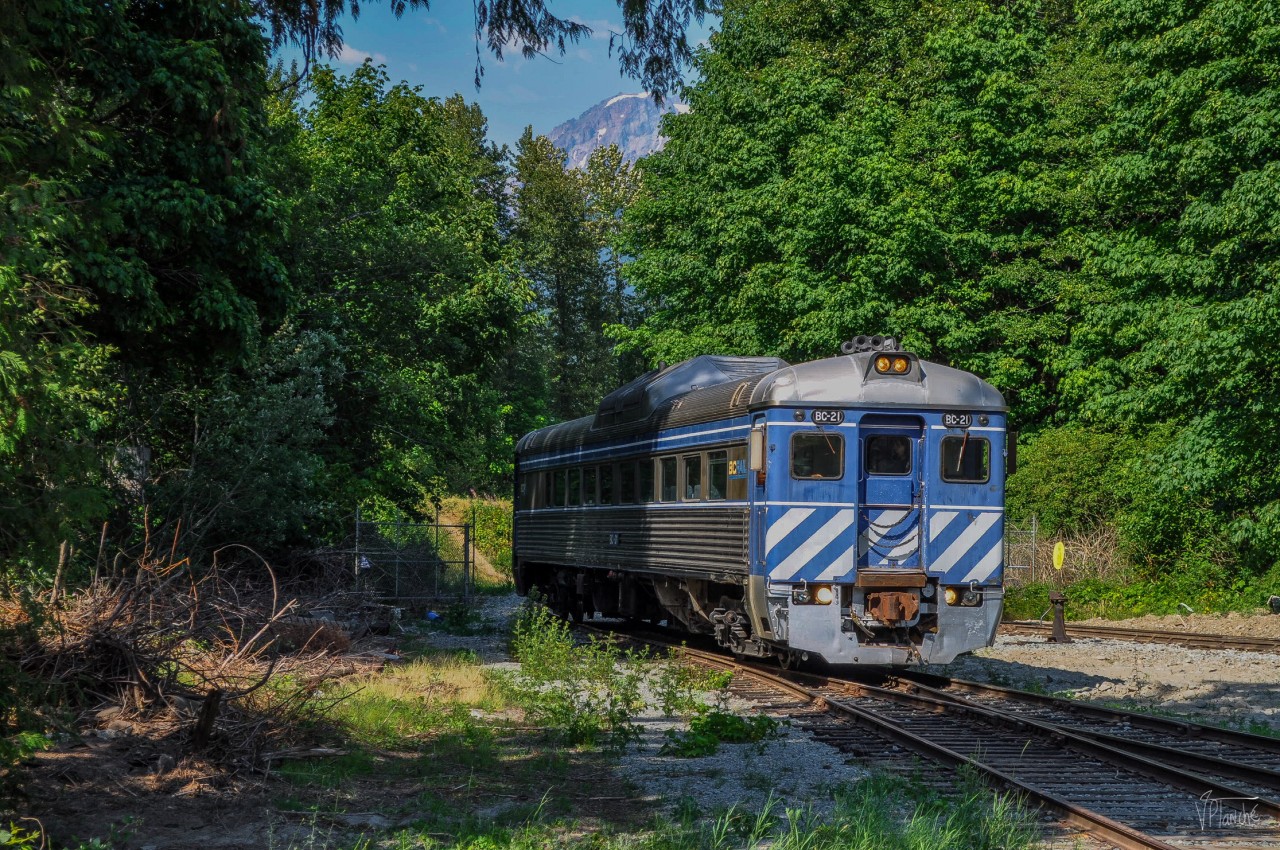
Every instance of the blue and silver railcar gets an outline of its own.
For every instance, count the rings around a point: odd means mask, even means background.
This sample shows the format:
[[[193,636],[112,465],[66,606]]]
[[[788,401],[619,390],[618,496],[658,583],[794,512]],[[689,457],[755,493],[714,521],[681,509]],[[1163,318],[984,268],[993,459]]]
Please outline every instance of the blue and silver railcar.
[[[777,656],[785,663],[813,655],[837,664],[943,663],[993,641],[1002,606],[1006,408],[1000,393],[977,376],[900,351],[892,339],[873,337],[847,343],[840,357],[793,365],[774,358],[704,356],[648,373],[605,397],[595,415],[531,432],[518,443],[514,565],[518,592],[537,588],[567,617],[592,614],[672,621],[746,656]]]

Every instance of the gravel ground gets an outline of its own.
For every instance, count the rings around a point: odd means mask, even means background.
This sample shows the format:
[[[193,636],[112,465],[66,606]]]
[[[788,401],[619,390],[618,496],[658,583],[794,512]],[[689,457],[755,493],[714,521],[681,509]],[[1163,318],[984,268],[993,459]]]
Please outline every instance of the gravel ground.
[[[1280,732],[1280,656],[1236,651],[1215,651],[1084,638],[1068,645],[1051,644],[1039,637],[1001,636],[993,646],[931,672],[1069,696],[1080,699]],[[866,776],[866,770],[801,730],[783,725],[780,737],[764,744],[725,744],[715,755],[691,759],[659,754],[669,729],[684,729],[685,723],[651,708],[635,718],[643,733],[639,744],[623,757],[618,772],[644,797],[667,812],[689,807],[711,814],[735,805],[754,812],[772,795],[784,806],[811,806],[820,814],[829,810],[833,788]],[[511,667],[506,645],[510,620],[521,601],[516,596],[481,598],[478,614],[484,624],[483,633],[472,637],[434,633],[431,643],[438,647],[473,649],[485,663]],[[1280,636],[1280,616],[1227,615],[1222,617],[1155,618],[1107,623],[1115,626],[1177,628],[1202,632]],[[726,708],[738,714],[751,714],[751,704],[732,699]]]
[[[953,664],[929,669],[945,675],[1047,692],[1083,700],[1180,715],[1200,720],[1224,722],[1280,732],[1280,656],[1261,653],[1197,649],[1109,640],[1079,639],[1068,645],[1051,644],[1041,637],[1000,636],[994,646],[956,660]],[[1111,625],[1126,626],[1132,622],[1112,621]],[[1267,624],[1280,617],[1266,617]]]
[[[735,805],[753,812],[759,810],[772,794],[778,808],[811,806],[818,815],[831,810],[833,791],[842,784],[855,782],[868,771],[846,761],[846,757],[835,749],[814,740],[808,733],[788,725],[779,726],[777,738],[757,744],[722,744],[715,754],[694,759],[659,754],[670,730],[685,730],[687,722],[663,714],[654,704],[633,718],[641,731],[640,740],[622,757],[618,772],[644,798],[668,813],[685,807],[710,815]],[[430,639],[431,646],[445,649],[470,649],[487,665],[510,669],[513,665],[507,651],[509,625],[522,600],[514,596],[479,598],[476,615],[483,624],[480,635],[462,636],[434,632]],[[752,703],[731,697],[724,706],[728,712],[745,715],[756,713]]]

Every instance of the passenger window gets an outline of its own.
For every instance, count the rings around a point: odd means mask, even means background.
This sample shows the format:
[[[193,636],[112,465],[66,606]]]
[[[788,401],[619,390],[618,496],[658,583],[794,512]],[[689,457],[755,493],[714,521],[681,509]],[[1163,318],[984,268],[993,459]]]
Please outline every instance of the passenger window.
[[[577,468],[568,469],[567,476],[567,480],[568,506],[576,506],[581,504],[581,470]]]
[[[596,467],[587,467],[583,469],[583,504],[590,506],[597,504],[597,471]]]
[[[734,500],[745,500],[747,496],[748,467],[747,462],[747,451],[745,446],[730,448],[728,453],[727,476],[728,480],[727,497]]]
[[[795,479],[840,479],[843,474],[843,438],[837,434],[822,432],[796,433],[791,440],[792,474]]]
[[[520,476],[518,499],[518,510],[529,510],[533,505],[533,498],[536,479],[536,473],[526,473]]]
[[[620,504],[631,504],[637,501],[636,492],[636,466],[634,462],[625,462],[620,465],[619,471],[620,497]]]
[[[678,494],[677,469],[677,461],[675,457],[660,458],[659,462],[661,473],[659,502],[673,502],[677,500]]]
[[[692,455],[683,457],[685,477],[684,501],[700,501],[702,497],[702,455]]]
[[[941,444],[942,468],[942,477],[944,481],[960,483],[985,483],[989,477],[990,448],[988,439],[977,437],[970,437],[967,433],[963,436],[950,436],[944,437]]]
[[[865,466],[867,474],[886,475],[905,475],[910,473],[912,468],[911,449],[911,438],[900,435],[878,435],[866,438],[866,451]]]
[[[601,505],[609,505],[613,503],[613,492],[614,470],[612,465],[604,465],[599,468],[599,491],[600,497],[599,501]]]
[[[553,483],[553,496],[550,504],[558,507],[562,507],[566,505],[565,478],[565,470],[556,470],[549,473],[549,478]]]
[[[654,501],[655,486],[654,473],[654,464],[652,460],[641,460],[638,467],[639,473],[639,500],[644,503],[650,503]]]
[[[708,453],[708,485],[707,496],[708,500],[725,500],[728,482],[728,455],[726,451],[713,451]]]

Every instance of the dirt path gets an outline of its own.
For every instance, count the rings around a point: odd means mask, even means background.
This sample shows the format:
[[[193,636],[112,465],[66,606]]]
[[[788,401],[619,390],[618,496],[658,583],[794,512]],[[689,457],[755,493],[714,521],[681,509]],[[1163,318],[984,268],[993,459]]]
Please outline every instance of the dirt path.
[[[491,584],[503,584],[509,582],[511,577],[496,567],[491,562],[479,548],[473,544],[472,550],[474,577]],[[460,548],[463,544],[463,535],[459,526],[466,525],[466,519],[460,515],[442,510],[441,514],[442,524],[449,524],[448,532]]]

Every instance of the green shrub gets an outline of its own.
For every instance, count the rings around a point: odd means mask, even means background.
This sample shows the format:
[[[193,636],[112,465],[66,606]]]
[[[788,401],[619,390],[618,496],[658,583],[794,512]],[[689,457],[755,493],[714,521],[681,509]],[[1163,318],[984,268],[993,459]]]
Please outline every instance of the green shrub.
[[[622,650],[613,640],[592,639],[583,644],[575,643],[568,624],[534,599],[523,605],[512,631],[512,653],[521,664],[520,672],[501,676],[502,687],[511,700],[524,708],[528,720],[548,728],[554,735],[571,744],[601,744],[620,751],[638,736],[639,730],[629,721],[643,703],[639,692],[645,674],[639,662],[644,655]]]
[[[667,731],[668,742],[661,747],[661,753],[683,757],[700,757],[714,754],[722,743],[758,743],[763,752],[763,742],[779,735],[779,721],[764,714],[745,717],[717,709],[710,709],[698,714],[691,719],[688,730],[684,732]]]

